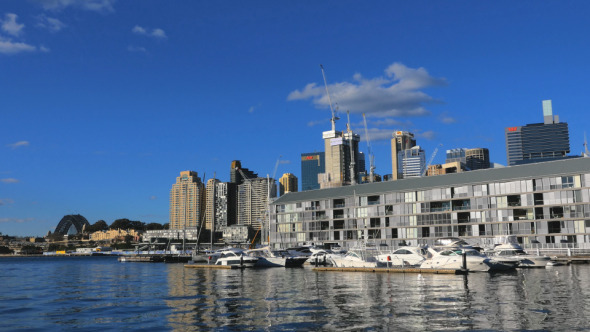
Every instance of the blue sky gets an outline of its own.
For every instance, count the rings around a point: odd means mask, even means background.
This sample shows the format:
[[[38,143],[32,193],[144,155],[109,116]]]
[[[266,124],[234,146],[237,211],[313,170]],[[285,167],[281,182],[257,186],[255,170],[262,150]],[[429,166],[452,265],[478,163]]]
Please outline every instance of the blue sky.
[[[361,113],[365,112],[377,174],[391,174],[390,133],[399,129],[413,132],[428,156],[442,143],[433,163],[444,162],[446,148],[488,147],[493,162],[506,164],[504,127],[542,122],[542,99],[552,99],[554,112],[570,127],[571,154],[581,153],[586,129],[590,46],[590,2],[584,1],[247,1],[1,0],[0,9],[0,233],[16,235],[45,235],[66,214],[82,214],[92,223],[102,219],[110,223],[119,218],[164,223],[168,221],[169,190],[181,170],[194,170],[207,179],[214,176],[228,182],[231,160],[241,160],[243,166],[262,175],[271,174],[280,157],[276,178],[287,172],[300,176],[300,153],[323,150],[322,131],[330,130],[330,114],[319,64],[323,64],[331,96],[340,113],[339,130],[345,130],[347,109],[351,112],[352,129],[365,138]],[[360,148],[367,153],[365,141]]]

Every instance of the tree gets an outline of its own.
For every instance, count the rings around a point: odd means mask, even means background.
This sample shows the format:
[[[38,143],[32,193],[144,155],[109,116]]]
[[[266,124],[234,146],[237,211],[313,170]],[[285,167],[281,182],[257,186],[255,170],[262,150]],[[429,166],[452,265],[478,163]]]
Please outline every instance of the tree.
[[[99,231],[105,231],[109,229],[108,225],[104,220],[100,220],[95,223],[87,227],[86,230],[89,233],[93,233]]]
[[[122,218],[124,219],[118,219],[116,220],[111,224],[109,228],[112,229],[123,229],[121,230],[133,229],[138,231],[142,231],[145,229],[145,225],[143,222],[139,221],[131,221],[126,218]]]
[[[168,230],[170,226],[170,224],[169,223],[165,223],[164,225],[163,223],[163,228],[164,230]]]
[[[156,223],[150,223],[145,226],[146,230],[160,230],[164,229],[162,224]]]
[[[4,246],[0,246],[0,254],[11,254],[15,251],[12,250],[8,247]]]

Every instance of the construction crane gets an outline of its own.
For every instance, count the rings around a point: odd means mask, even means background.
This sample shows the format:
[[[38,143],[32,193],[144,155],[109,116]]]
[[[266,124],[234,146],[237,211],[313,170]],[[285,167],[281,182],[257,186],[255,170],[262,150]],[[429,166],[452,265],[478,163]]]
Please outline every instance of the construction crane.
[[[323,78],[326,92],[328,99],[332,117],[331,119],[332,131],[335,131],[335,124],[336,120],[339,120],[339,117],[336,116],[332,104],[329,92],[326,78],[323,66],[321,63],[320,66],[322,73]]]
[[[277,160],[275,164],[275,165],[272,178],[275,179],[278,168],[280,161],[280,160],[282,157],[282,155],[280,155]]]
[[[434,150],[428,162],[422,172],[421,177],[423,177],[426,175],[428,168],[431,164],[433,160],[436,155],[439,148],[440,147],[442,147],[442,144],[439,144]]]
[[[370,162],[369,181],[371,183],[375,182],[374,181],[374,172],[375,168],[374,161],[374,156],[371,150],[369,134],[368,132],[366,118],[364,113],[362,114],[363,118],[365,131],[368,149],[369,158]]]
[[[355,162],[355,158],[353,146],[353,133],[350,127],[350,122],[349,111],[347,111],[347,132],[349,135],[350,158],[350,179],[351,185],[356,185],[356,181]]]

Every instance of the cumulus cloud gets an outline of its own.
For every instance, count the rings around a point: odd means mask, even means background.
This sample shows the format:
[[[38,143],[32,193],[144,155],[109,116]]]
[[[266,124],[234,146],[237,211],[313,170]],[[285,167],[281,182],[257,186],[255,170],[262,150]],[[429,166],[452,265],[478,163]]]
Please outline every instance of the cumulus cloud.
[[[64,28],[66,27],[66,25],[58,19],[56,18],[49,17],[44,14],[40,14],[42,15],[37,16],[37,22],[36,26],[50,31],[51,32],[58,32]]]
[[[152,37],[160,39],[164,39],[168,37],[166,35],[164,31],[164,30],[158,28],[150,30],[145,28],[138,25],[137,25],[133,27],[132,32],[136,34]]]
[[[114,8],[113,6],[116,0],[32,0],[41,5],[44,9],[48,10],[52,10],[59,11],[69,7],[80,8],[78,9],[100,12],[113,12]]]
[[[0,182],[5,183],[18,183],[19,181],[18,179],[12,178],[2,178],[1,180],[0,178]]]
[[[16,149],[22,147],[28,146],[31,144],[27,141],[18,141],[18,142],[6,145],[9,147],[13,149]]]
[[[18,17],[16,14],[10,13],[6,13],[5,16],[4,20],[0,20],[1,24],[1,28],[4,32],[13,36],[17,37],[21,34],[23,29],[25,25],[17,23],[16,21]]]
[[[445,79],[432,77],[424,68],[410,68],[400,63],[394,63],[385,70],[385,77],[365,78],[359,73],[355,74],[350,82],[340,82],[329,84],[328,89],[333,103],[337,102],[340,108],[348,110],[352,113],[365,113],[374,117],[413,117],[430,115],[430,111],[425,108],[425,104],[439,103],[439,101],[420,90],[432,87],[444,86],[447,84]],[[329,108],[329,99],[325,92],[325,86],[314,83],[310,83],[300,90],[293,91],[288,95],[287,100],[311,100],[317,108]]]

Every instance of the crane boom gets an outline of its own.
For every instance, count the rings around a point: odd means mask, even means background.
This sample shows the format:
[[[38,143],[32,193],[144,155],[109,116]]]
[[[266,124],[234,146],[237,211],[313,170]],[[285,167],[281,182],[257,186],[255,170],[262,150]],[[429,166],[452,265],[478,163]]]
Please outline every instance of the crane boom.
[[[371,150],[370,141],[367,125],[365,114],[364,113],[362,114],[363,118],[365,131],[368,149],[370,164],[369,178],[369,182],[374,182],[374,173],[375,167],[374,162],[374,158],[373,154]]]
[[[433,160],[436,155],[439,148],[440,147],[442,147],[442,144],[439,144],[435,149],[432,154],[421,175],[423,177],[426,175],[428,168],[431,164]]]
[[[350,179],[351,185],[355,185],[356,183],[355,161],[355,158],[353,146],[353,133],[350,127],[350,122],[349,111],[347,111],[347,132],[349,135],[350,158]]]
[[[323,66],[321,63],[320,66],[322,73],[323,78],[326,92],[328,99],[332,117],[331,119],[332,131],[335,131],[335,121],[339,119],[340,118],[336,117],[332,104],[329,92],[326,78]]]

